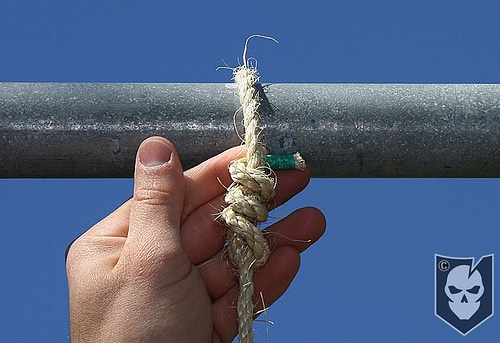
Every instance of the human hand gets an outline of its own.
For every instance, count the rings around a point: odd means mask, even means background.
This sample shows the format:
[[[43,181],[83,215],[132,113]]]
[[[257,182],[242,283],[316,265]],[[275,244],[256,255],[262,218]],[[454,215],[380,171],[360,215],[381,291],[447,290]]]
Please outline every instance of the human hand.
[[[226,189],[222,186],[231,184],[227,166],[241,152],[242,147],[231,149],[183,173],[179,158],[172,144],[161,137],[152,137],[142,143],[137,154],[133,197],[77,239],[69,249],[67,257],[67,270],[70,300],[71,337],[74,343],[85,342],[231,342],[237,333],[236,305],[238,292],[238,279],[224,251],[224,227],[217,219],[217,215],[223,208]],[[265,235],[269,242],[272,252],[267,264],[256,273],[254,281],[256,310],[262,305],[261,294],[267,307],[283,294],[297,272],[300,262],[299,254],[323,234],[326,223],[321,212],[313,208],[304,208],[293,213],[267,228]],[[277,195],[270,207],[279,206],[305,187],[311,177],[307,171],[278,171]]]

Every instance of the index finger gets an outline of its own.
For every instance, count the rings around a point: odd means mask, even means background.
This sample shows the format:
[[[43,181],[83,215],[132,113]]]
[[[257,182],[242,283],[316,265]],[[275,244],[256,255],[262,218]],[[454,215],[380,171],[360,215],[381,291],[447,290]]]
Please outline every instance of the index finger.
[[[182,221],[197,208],[224,194],[232,182],[228,169],[230,164],[233,160],[242,156],[245,152],[244,146],[240,146],[229,149],[218,155],[185,172],[186,184],[186,195],[183,212]],[[271,203],[271,208],[274,208],[290,198],[298,192],[306,187],[310,179],[310,171],[307,167],[305,170],[295,170],[277,171],[275,175],[276,181],[276,190],[275,203]]]
[[[184,172],[185,179],[186,195],[183,212],[182,221],[194,210],[203,204],[208,202],[218,196],[224,193],[232,181],[229,174],[228,168],[231,161],[244,154],[244,147],[238,146],[227,150],[219,154]]]

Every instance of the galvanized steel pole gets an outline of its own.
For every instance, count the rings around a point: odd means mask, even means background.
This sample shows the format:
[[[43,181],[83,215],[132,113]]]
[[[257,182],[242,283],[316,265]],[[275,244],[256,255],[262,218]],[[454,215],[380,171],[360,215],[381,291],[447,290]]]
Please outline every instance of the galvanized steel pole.
[[[264,87],[264,103],[265,139],[270,151],[277,154],[300,151],[316,177],[500,177],[500,85],[450,84],[272,84]],[[143,139],[152,135],[161,135],[171,139],[178,149],[186,169],[230,147],[241,143],[233,123],[233,117],[239,106],[232,85],[218,84],[89,84],[67,83],[0,83],[0,178],[34,177],[69,178],[94,177],[132,177],[136,149]],[[240,120],[237,115],[235,122],[241,133]]]

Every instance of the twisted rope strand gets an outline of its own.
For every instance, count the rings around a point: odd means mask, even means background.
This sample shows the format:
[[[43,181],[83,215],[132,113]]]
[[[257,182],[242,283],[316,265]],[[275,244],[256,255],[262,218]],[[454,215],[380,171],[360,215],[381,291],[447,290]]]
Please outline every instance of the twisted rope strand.
[[[245,156],[232,162],[229,169],[233,182],[229,187],[225,199],[227,206],[222,212],[221,216],[226,225],[226,239],[228,243],[228,253],[239,274],[239,283],[240,289],[237,307],[238,317],[239,343],[253,343],[253,334],[252,327],[254,311],[253,306],[253,295],[254,291],[253,276],[255,271],[265,265],[270,254],[269,246],[258,225],[266,220],[268,216],[267,202],[275,196],[275,182],[266,172],[266,151],[261,141],[262,128],[259,122],[260,101],[259,92],[256,86],[259,80],[256,68],[248,67],[246,59],[247,39],[244,52],[244,65],[234,69],[234,80],[236,84],[244,118],[246,154]]]

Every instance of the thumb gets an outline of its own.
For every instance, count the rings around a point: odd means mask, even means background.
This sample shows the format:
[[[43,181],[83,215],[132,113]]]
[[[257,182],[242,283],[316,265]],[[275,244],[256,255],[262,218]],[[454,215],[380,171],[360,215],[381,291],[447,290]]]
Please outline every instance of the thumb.
[[[177,255],[183,252],[180,231],[180,220],[183,206],[185,189],[183,172],[180,160],[172,143],[162,137],[152,137],[145,140],[139,147],[136,159],[133,201],[130,214],[129,229],[126,245],[131,246],[135,259],[143,257],[148,260],[163,261],[172,254]]]

